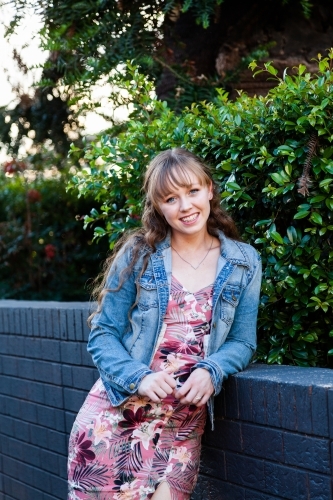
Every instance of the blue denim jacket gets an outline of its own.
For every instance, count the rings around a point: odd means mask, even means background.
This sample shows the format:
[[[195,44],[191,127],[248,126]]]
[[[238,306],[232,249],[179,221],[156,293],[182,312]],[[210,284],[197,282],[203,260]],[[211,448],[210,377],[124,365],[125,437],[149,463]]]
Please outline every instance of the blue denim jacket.
[[[138,260],[130,276],[126,276],[121,287],[116,290],[121,279],[121,271],[130,263],[132,256],[132,250],[129,244],[116,257],[107,280],[107,287],[113,291],[107,292],[103,300],[101,310],[93,318],[88,344],[88,349],[98,369],[112,406],[120,406],[130,395],[135,394],[143,377],[151,373],[150,366],[167,308],[172,275],[170,235],[158,245],[156,251],[150,257],[147,268],[139,281],[140,291],[137,305],[131,310],[137,295],[136,284],[143,260]],[[221,390],[223,380],[232,374],[244,369],[250,361],[256,348],[256,325],[261,279],[261,263],[260,256],[254,248],[247,244],[229,239],[220,231],[221,251],[218,263],[213,295],[213,306],[210,337],[205,359],[196,364],[193,369],[201,367],[207,369],[211,376],[216,396]],[[209,398],[208,407],[213,427],[213,398]]]

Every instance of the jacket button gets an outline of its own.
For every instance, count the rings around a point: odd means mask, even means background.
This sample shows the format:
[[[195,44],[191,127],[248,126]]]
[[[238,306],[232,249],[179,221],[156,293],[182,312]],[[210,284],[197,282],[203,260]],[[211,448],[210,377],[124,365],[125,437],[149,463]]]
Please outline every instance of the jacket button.
[[[214,328],[216,328],[216,323],[214,322],[212,326]]]
[[[135,388],[135,384],[133,383],[132,382],[129,386],[130,390],[134,390]]]
[[[232,299],[233,301],[237,301],[237,299],[233,293],[232,295]]]

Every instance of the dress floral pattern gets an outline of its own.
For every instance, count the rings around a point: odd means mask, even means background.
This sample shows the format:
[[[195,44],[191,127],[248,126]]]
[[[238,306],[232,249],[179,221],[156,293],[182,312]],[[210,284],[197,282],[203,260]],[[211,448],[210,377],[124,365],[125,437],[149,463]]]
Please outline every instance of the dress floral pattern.
[[[92,388],[74,423],[69,442],[68,472],[69,486],[68,500],[143,500],[150,499],[159,483],[165,481],[169,485],[172,500],[188,500],[196,483],[199,465],[201,442],[206,416],[206,406],[184,405],[170,395],[157,404],[148,398],[137,395],[131,396],[121,407],[112,407],[107,396],[100,378]],[[181,387],[188,377],[193,366],[204,357],[205,340],[209,335],[212,310],[212,285],[191,294],[172,276],[171,291],[167,311],[151,366],[154,371],[166,371],[176,379],[177,387]]]

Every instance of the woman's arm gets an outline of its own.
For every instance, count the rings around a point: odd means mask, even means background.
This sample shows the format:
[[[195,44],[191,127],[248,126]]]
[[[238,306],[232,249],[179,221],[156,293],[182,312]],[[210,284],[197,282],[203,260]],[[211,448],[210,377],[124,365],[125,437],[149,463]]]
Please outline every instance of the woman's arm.
[[[127,268],[131,258],[131,250],[127,247],[116,257],[109,274],[106,285],[109,290],[104,296],[100,312],[96,313],[92,320],[92,325],[87,348],[103,379],[115,390],[129,395],[136,392],[141,381],[144,377],[152,372],[146,364],[132,358],[125,348],[122,342],[124,335],[130,332],[131,328],[129,317],[129,312],[136,299],[136,286],[134,272],[129,275],[122,276],[122,270]],[[117,288],[122,281],[121,288]]]

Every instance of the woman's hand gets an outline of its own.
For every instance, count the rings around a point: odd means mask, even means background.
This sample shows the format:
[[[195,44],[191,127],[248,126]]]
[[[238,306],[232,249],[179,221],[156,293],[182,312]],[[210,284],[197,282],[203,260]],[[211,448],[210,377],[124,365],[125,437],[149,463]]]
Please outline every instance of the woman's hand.
[[[180,400],[180,403],[185,404],[194,404],[197,406],[203,406],[214,392],[214,387],[209,373],[206,369],[202,368],[196,368],[191,374],[187,380],[181,388],[175,393],[175,397]]]
[[[144,377],[141,382],[139,386],[138,391],[139,395],[148,397],[154,402],[158,403],[164,398],[173,393],[176,383],[173,377],[164,371],[159,371],[161,372],[152,373]]]

